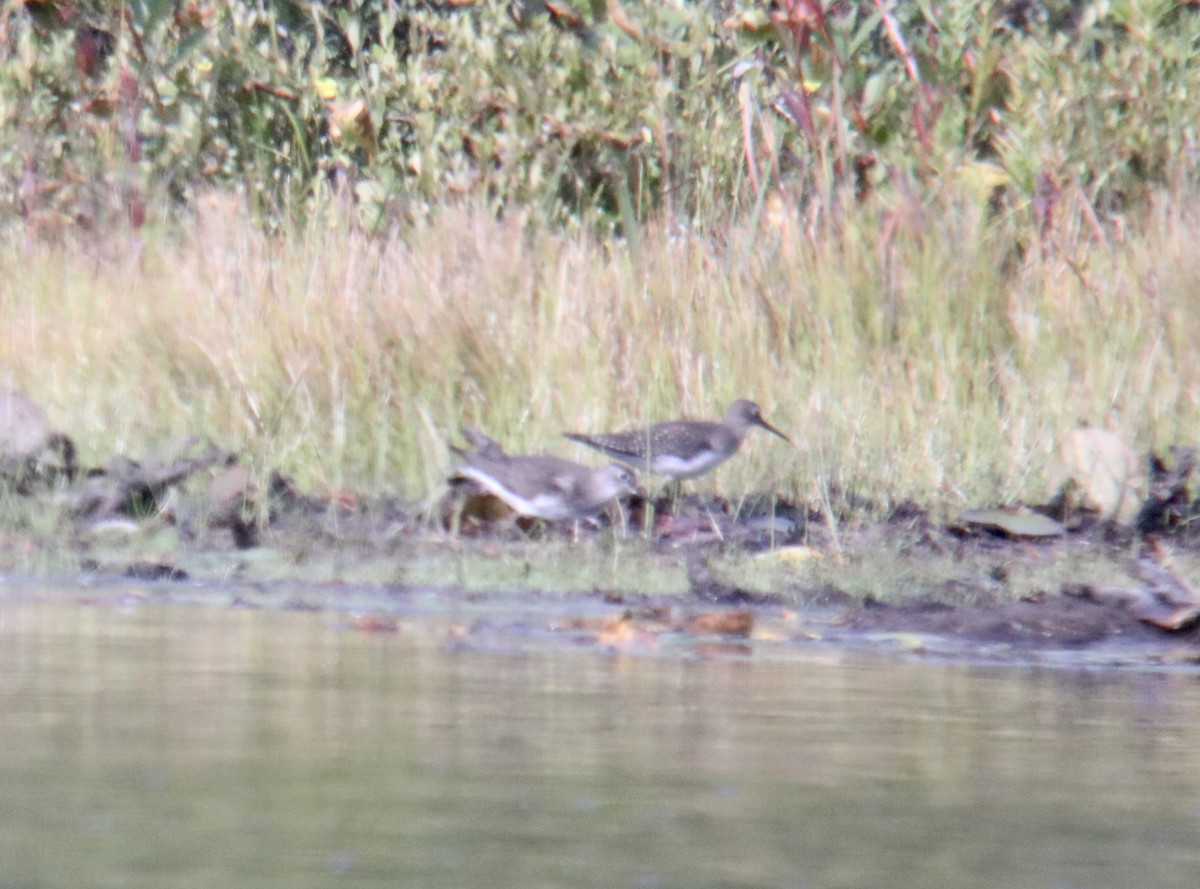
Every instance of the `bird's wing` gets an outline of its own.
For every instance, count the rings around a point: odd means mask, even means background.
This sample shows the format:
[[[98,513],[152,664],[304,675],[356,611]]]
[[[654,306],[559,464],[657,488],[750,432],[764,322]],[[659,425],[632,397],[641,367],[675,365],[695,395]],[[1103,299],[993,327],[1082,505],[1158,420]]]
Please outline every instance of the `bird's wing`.
[[[548,480],[553,487],[567,495],[571,495],[577,490],[579,483],[579,476],[577,472],[569,471],[564,468],[552,473]]]
[[[677,422],[661,423],[654,428],[651,446],[654,453],[659,454],[669,452],[678,457],[685,460],[691,459],[704,451],[720,449],[729,432],[721,424],[713,423],[698,424]]]

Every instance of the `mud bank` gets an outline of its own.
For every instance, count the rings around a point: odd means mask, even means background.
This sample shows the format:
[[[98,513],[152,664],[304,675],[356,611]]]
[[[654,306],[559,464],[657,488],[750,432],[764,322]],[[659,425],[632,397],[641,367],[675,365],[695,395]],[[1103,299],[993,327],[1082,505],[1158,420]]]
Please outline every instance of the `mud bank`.
[[[1200,499],[1191,495],[1192,454],[1181,452],[1155,462],[1137,499],[1107,520],[1067,496],[1031,509],[975,509],[942,521],[910,503],[889,509],[851,497],[820,510],[765,494],[732,502],[709,495],[631,497],[597,520],[545,524],[515,517],[498,501],[455,479],[417,504],[347,492],[305,493],[281,473],[253,473],[232,453],[198,439],[183,440],[139,461],[117,456],[100,468],[80,467],[71,440],[50,428],[36,404],[9,393],[0,471],[0,592],[7,596],[39,595],[48,590],[83,604],[128,601],[328,611],[356,631],[386,632],[428,617],[454,645],[523,646],[535,638],[617,652],[754,655],[791,646],[838,644],[969,658],[1042,659],[1051,651],[1141,663],[1196,664],[1200,655]]]

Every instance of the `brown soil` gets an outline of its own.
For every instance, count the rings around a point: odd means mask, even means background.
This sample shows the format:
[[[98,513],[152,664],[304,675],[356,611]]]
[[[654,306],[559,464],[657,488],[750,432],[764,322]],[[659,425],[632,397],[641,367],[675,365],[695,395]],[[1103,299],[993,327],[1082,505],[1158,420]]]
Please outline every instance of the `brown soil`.
[[[961,640],[1033,648],[1077,648],[1109,642],[1151,645],[1170,642],[1200,647],[1200,635],[1194,626],[1185,632],[1169,632],[1139,619],[1124,602],[1114,599],[1100,599],[1068,589],[1063,592],[1006,604],[987,606],[951,606],[937,601],[919,600],[893,606],[868,601],[864,607],[847,612],[845,626],[856,631],[885,632],[910,632],[955,637]]]

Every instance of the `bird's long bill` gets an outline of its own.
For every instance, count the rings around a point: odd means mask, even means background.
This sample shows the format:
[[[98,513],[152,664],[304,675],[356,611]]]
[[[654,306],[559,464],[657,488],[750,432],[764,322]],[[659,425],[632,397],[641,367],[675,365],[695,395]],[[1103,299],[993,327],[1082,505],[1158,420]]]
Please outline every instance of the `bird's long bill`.
[[[779,437],[790,444],[793,444],[792,440],[786,435],[778,429],[760,417],[757,418],[757,424],[768,431]]]

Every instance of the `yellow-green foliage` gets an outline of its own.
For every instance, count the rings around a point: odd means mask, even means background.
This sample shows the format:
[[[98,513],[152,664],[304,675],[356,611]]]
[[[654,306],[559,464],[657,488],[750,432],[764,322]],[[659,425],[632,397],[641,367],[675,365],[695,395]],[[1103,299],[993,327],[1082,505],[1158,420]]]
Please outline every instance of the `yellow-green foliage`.
[[[677,0],[464,2],[365,0],[360,3],[226,0],[51,1],[0,6],[0,179],[20,186],[0,191],[0,210],[7,219],[107,226],[113,218],[140,217],[139,204],[180,206],[212,187],[243,187],[259,213],[276,225],[306,213],[331,179],[347,185],[362,224],[373,231],[422,216],[464,193],[494,210],[530,207],[560,224],[624,229],[660,213],[707,225],[751,206],[781,184],[805,202],[828,202],[841,191],[931,189],[983,163],[997,208],[1018,210],[1046,200],[1047,187],[1080,188],[1100,215],[1122,212],[1154,189],[1196,182],[1199,12],[1194,4],[1124,0],[981,4],[967,0],[879,4],[873,0],[779,4]]]
[[[842,207],[839,227],[811,226],[792,207],[775,206],[760,225],[731,226],[712,236],[650,226],[637,250],[473,210],[444,208],[428,222],[381,238],[364,235],[333,202],[290,235],[264,235],[242,201],[213,195],[189,224],[135,241],[127,235],[61,247],[11,238],[0,250],[0,384],[26,389],[79,444],[85,460],[103,461],[116,449],[136,456],[166,437],[202,432],[314,487],[339,486],[418,497],[437,488],[450,464],[445,442],[465,423],[480,425],[514,451],[549,451],[593,459],[559,437],[562,430],[601,430],[683,415],[715,417],[736,397],[752,397],[799,445],[794,451],[773,437],[752,435],[742,454],[702,484],[737,495],[754,489],[820,500],[835,486],[876,498],[913,497],[924,503],[990,502],[1041,496],[1057,437],[1080,421],[1110,426],[1142,449],[1194,441],[1200,415],[1200,297],[1198,196],[1175,194],[1119,237],[1101,243],[1070,214],[1022,257],[1015,250],[1030,233],[985,222],[984,209],[966,197],[898,207]]]

